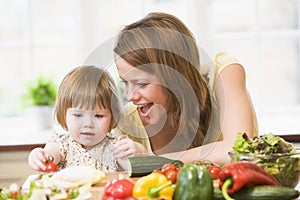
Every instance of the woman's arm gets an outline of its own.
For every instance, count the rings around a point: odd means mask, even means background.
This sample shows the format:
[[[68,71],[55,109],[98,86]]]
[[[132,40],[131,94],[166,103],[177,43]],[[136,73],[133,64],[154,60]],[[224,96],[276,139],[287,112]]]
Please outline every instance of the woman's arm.
[[[253,137],[253,130],[254,132],[253,122],[254,118],[252,110],[252,103],[246,88],[245,73],[244,69],[241,65],[237,64],[231,64],[223,69],[220,74],[216,82],[216,96],[220,111],[220,124],[222,133],[224,138],[228,141],[233,139],[234,142],[236,135],[237,132],[246,132],[249,137]]]
[[[254,131],[253,122],[254,118],[251,105],[251,99],[249,98],[245,83],[245,72],[243,67],[238,64],[231,64],[222,70],[216,82],[216,96],[220,111],[220,124],[223,140],[218,142],[208,144],[182,152],[168,154],[164,154],[164,156],[174,159],[179,159],[185,162],[190,162],[194,160],[210,160],[210,161],[222,164],[230,162],[230,158],[227,152],[231,151],[238,132],[246,132],[251,137],[253,137],[253,129]]]

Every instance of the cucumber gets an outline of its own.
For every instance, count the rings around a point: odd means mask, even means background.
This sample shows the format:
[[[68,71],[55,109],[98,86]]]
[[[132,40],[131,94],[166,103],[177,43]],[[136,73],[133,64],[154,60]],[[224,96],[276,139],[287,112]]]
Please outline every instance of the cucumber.
[[[243,188],[238,192],[232,195],[232,197],[236,199],[247,200],[290,200],[298,197],[299,195],[299,191],[293,188],[283,186],[279,186],[263,185],[264,186],[259,186]]]
[[[159,156],[136,156],[134,157],[129,157],[128,160],[129,167],[128,171],[129,177],[139,177],[144,176],[149,174],[154,170],[159,169],[165,164],[170,163],[174,163],[174,164],[176,167],[181,165],[182,167],[183,163],[179,160],[174,160],[167,158]]]
[[[289,200],[297,198],[299,195],[299,191],[293,188],[289,187],[281,186],[262,185],[260,186],[246,187],[242,189],[231,195],[230,196],[235,199],[238,200]],[[220,200],[224,199],[221,194],[221,192],[219,188],[218,187],[214,187],[214,200]]]

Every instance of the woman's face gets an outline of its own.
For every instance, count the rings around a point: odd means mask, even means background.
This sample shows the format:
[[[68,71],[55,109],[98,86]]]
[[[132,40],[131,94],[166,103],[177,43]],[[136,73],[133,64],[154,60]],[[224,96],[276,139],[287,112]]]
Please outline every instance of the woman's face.
[[[117,58],[116,63],[119,75],[125,86],[126,98],[138,107],[138,111],[144,125],[153,125],[165,122],[167,114],[167,97],[166,90],[159,82],[155,75],[149,73],[138,68],[139,67],[134,67],[128,63],[122,58]]]
[[[66,115],[66,120],[68,131],[73,139],[80,144],[85,145],[88,149],[96,145],[103,140],[110,129],[111,119],[111,114],[108,109],[99,108],[99,105],[93,110],[87,110],[79,108],[68,108]]]

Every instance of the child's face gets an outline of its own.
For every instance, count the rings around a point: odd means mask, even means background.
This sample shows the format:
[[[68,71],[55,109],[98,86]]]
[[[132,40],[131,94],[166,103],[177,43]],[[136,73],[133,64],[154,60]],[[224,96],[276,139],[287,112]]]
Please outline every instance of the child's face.
[[[108,109],[101,109],[97,106],[94,110],[88,110],[77,108],[68,108],[66,116],[66,121],[69,133],[74,140],[80,144],[85,145],[87,148],[92,147],[100,142],[104,139],[110,128],[111,120],[111,114]]]

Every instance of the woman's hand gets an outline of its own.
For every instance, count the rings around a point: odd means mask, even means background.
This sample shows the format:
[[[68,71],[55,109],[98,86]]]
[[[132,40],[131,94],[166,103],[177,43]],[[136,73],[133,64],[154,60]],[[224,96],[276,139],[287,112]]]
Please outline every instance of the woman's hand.
[[[48,157],[48,155],[46,151],[42,148],[34,148],[30,153],[28,159],[28,163],[31,168],[36,171],[44,171],[45,169],[45,163]]]
[[[136,156],[149,155],[149,153],[143,145],[128,138],[124,138],[120,140],[119,140],[114,143],[110,145],[110,149],[112,153],[116,159],[125,159],[132,156]]]

